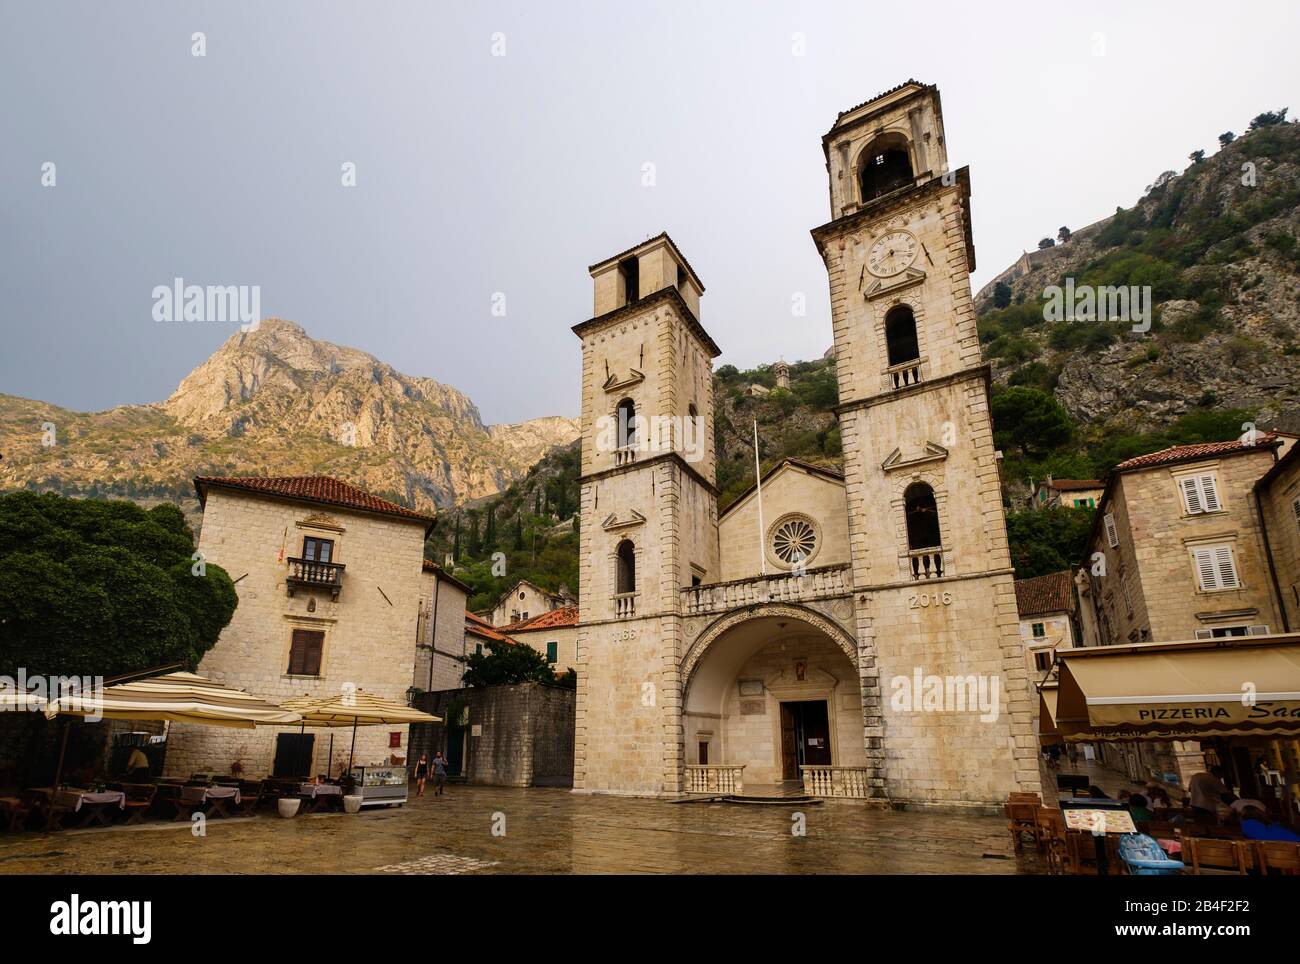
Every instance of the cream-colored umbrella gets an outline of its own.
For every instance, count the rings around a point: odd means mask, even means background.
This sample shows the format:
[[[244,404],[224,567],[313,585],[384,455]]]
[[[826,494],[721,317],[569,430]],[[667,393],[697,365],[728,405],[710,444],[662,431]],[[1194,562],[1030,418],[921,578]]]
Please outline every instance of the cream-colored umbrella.
[[[190,672],[174,672],[111,685],[98,692],[90,691],[52,700],[42,709],[48,719],[62,713],[86,717],[192,723],[251,729],[259,724],[287,725],[301,722],[301,717],[295,712],[247,693]]]
[[[405,704],[383,698],[360,689],[349,689],[330,697],[318,698],[306,696],[285,701],[281,706],[300,715],[304,726],[325,727],[352,727],[352,743],[350,748],[348,770],[352,769],[355,748],[356,730],[359,725],[426,723],[442,722],[442,718],[413,708]]]

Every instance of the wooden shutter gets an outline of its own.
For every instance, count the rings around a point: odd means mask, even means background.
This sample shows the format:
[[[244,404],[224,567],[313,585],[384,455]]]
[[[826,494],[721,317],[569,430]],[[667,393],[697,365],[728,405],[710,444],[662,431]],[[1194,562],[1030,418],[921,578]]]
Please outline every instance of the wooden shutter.
[[[288,671],[288,675],[316,676],[320,675],[321,658],[323,646],[324,632],[310,630],[294,629],[292,637]]]
[[[1215,512],[1220,511],[1221,507],[1217,494],[1217,483],[1213,473],[1201,476],[1199,480],[1203,498],[1203,502],[1206,512]]]
[[[1104,525],[1107,539],[1109,546],[1113,548],[1118,546],[1119,542],[1116,525],[1113,514],[1107,513],[1104,518]]]
[[[1198,480],[1194,477],[1180,479],[1180,483],[1183,493],[1188,514],[1198,514],[1205,511],[1198,485]]]
[[[1219,588],[1238,588],[1239,584],[1230,546],[1219,546],[1214,548],[1215,562],[1219,572]]]
[[[1292,506],[1293,512],[1297,526],[1297,529],[1300,530],[1300,497],[1299,497],[1293,501]]]
[[[1199,582],[1201,589],[1207,591],[1219,588],[1218,581],[1218,574],[1215,564],[1214,549],[1195,549],[1194,556]]]

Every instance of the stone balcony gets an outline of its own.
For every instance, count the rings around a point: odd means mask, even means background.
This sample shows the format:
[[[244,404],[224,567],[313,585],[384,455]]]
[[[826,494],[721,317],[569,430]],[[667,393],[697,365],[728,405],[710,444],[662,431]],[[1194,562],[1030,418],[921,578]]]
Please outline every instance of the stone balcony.
[[[774,602],[801,602],[849,595],[851,578],[848,564],[806,569],[802,574],[783,572],[722,583],[703,585],[680,590],[681,608],[683,615],[695,615],[721,612],[753,605]]]

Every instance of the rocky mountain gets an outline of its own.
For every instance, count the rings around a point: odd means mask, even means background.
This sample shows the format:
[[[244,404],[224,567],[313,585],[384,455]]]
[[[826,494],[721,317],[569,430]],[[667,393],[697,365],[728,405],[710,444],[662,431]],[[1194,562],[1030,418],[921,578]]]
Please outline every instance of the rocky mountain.
[[[168,399],[154,404],[125,406],[98,413],[80,413],[35,401],[0,394],[0,489],[30,488],[93,496],[123,496],[145,502],[169,499],[194,510],[193,475],[330,474],[415,508],[429,510],[491,495],[522,475],[552,448],[570,444],[578,435],[577,420],[551,416],[513,425],[486,426],[473,402],[460,391],[427,378],[406,375],[362,351],[310,338],[299,324],[269,318],[255,331],[235,334],[188,376]]]
[[[1143,431],[1202,409],[1242,409],[1256,413],[1260,426],[1300,431],[1300,128],[1280,111],[1259,115],[1244,136],[1223,135],[1221,148],[1209,158],[1196,151],[1183,173],[1163,172],[1133,206],[1073,234],[1064,242],[1027,254],[979,293],[981,342],[999,384],[1034,386],[1051,392],[1077,422],[1121,431]],[[1050,308],[1053,286],[1063,287],[1069,279],[1074,286],[1119,286],[1149,289],[1154,304],[1149,331],[1134,331],[1130,321],[1054,320]]]

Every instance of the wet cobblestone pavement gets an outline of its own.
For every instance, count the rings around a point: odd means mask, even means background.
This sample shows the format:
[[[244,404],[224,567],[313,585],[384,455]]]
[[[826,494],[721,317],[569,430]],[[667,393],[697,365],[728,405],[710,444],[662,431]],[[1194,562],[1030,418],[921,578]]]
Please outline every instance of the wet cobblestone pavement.
[[[455,786],[442,798],[426,796],[401,808],[373,810],[357,815],[323,814],[284,820],[269,812],[255,818],[209,821],[205,837],[194,837],[187,825],[156,821],[130,828],[40,834],[0,834],[0,874],[450,874],[757,873],[1004,874],[1044,872],[1031,847],[1016,856],[1002,818],[966,815],[871,811],[851,803],[739,805],[576,795],[567,790]],[[806,837],[791,835],[795,811],[806,814]],[[503,837],[492,833],[504,823]]]

